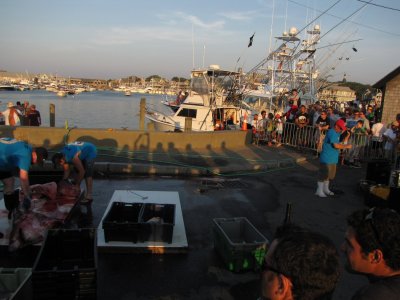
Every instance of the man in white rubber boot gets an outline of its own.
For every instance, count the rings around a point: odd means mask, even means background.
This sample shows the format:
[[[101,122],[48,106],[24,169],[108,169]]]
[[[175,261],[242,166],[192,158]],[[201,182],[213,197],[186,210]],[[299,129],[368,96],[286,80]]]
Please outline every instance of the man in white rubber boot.
[[[339,158],[339,149],[348,149],[352,148],[352,145],[347,143],[350,136],[350,132],[347,132],[342,142],[340,142],[340,135],[346,130],[346,126],[344,120],[340,119],[336,121],[334,128],[329,129],[323,142],[322,151],[320,155],[320,165],[318,179],[318,186],[317,190],[315,194],[320,197],[334,196],[334,194],[329,188],[329,181],[334,179],[336,174],[336,166],[338,162]]]

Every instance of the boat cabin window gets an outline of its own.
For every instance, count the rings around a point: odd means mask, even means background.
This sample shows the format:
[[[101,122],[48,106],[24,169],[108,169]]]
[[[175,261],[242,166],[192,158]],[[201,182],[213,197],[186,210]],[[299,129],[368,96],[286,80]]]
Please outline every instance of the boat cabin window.
[[[191,81],[191,90],[201,95],[208,94],[208,86],[207,82],[204,77],[193,77]]]
[[[185,117],[196,118],[197,114],[197,110],[195,109],[191,109],[183,108],[178,112],[178,116],[183,117]]]

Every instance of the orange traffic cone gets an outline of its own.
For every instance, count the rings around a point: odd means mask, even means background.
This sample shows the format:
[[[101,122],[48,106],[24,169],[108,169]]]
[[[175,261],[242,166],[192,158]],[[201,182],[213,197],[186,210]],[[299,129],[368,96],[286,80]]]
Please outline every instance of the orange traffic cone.
[[[247,130],[247,114],[245,114],[243,118],[242,126],[242,130]]]

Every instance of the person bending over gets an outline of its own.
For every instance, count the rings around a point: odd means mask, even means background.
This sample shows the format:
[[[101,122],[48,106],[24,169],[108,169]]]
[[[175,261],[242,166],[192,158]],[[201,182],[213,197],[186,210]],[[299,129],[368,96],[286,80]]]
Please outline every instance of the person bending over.
[[[93,201],[93,197],[92,193],[93,189],[93,172],[94,162],[97,155],[97,151],[96,147],[92,143],[86,142],[76,141],[76,142],[68,144],[62,148],[60,152],[55,154],[52,159],[54,166],[61,165],[64,171],[63,179],[67,180],[70,176],[71,170],[71,166],[75,169],[76,173],[74,177],[75,183],[79,188],[83,179],[85,179],[86,191],[85,198],[81,202],[85,203],[89,203]]]
[[[31,194],[28,174],[31,164],[42,164],[45,159],[47,159],[48,153],[46,149],[42,147],[38,147],[34,148],[30,145],[23,141],[19,141],[12,138],[0,138],[0,178],[5,186],[3,191],[5,204],[6,209],[9,211],[8,218],[11,218],[12,210],[18,207],[19,199],[19,191],[14,191],[14,174],[18,175],[20,182],[22,191],[24,195],[24,202],[23,204],[25,209],[29,209],[31,204],[30,197]]]

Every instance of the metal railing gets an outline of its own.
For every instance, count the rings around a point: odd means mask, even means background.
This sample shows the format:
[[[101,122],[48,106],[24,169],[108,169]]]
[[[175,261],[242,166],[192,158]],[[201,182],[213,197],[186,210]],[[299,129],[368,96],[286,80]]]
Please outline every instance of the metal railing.
[[[352,149],[342,151],[345,160],[354,161],[365,161],[373,159],[387,159],[391,161],[396,169],[400,168],[400,157],[398,149],[399,145],[389,141],[379,140],[370,135],[352,133],[348,143],[352,144]],[[295,123],[284,122],[282,137],[280,142],[286,146],[295,147],[300,150],[305,150],[315,152],[316,155],[321,152],[323,141],[325,137],[325,131],[321,131],[317,128],[312,126],[305,126],[301,128]]]

